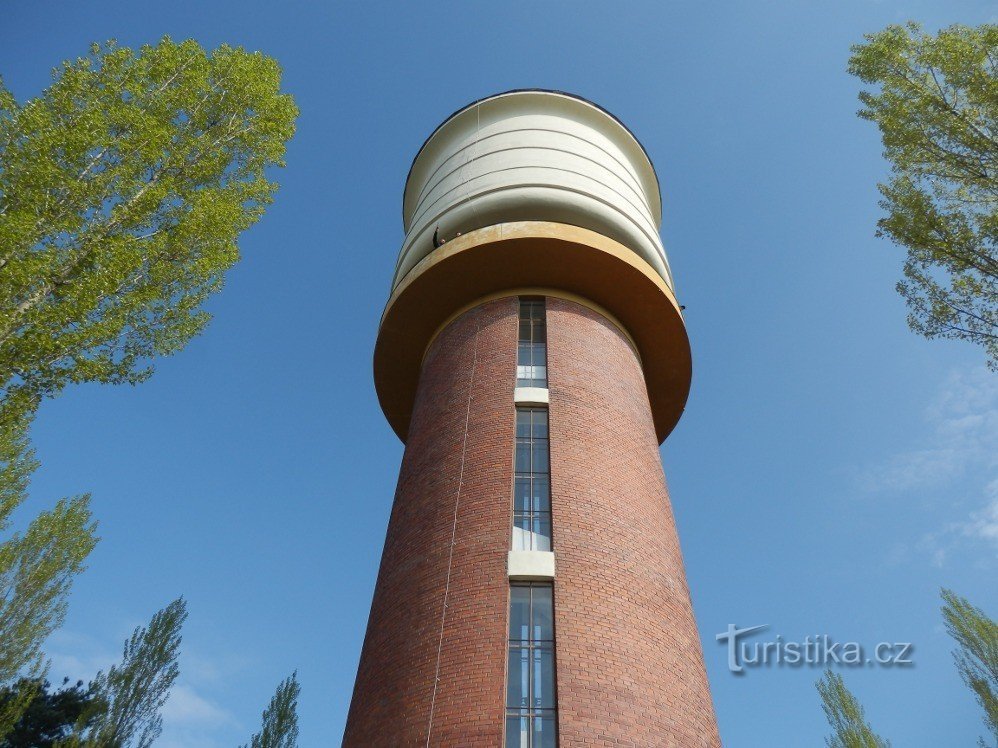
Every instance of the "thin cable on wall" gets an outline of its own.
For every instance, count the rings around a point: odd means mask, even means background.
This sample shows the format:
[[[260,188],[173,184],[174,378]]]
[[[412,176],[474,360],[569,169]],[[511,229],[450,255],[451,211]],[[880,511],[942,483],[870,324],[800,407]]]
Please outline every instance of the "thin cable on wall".
[[[453,517],[445,587],[442,610],[432,694],[428,722],[426,746],[430,746],[435,703],[439,682],[442,648],[448,602],[456,535],[458,515],[463,486],[463,479],[466,457],[470,418],[470,412],[474,388],[474,380],[477,367],[479,334],[481,329],[481,310],[477,310],[476,315],[476,328],[473,347],[473,358],[469,380],[465,422],[458,480],[458,484]]]

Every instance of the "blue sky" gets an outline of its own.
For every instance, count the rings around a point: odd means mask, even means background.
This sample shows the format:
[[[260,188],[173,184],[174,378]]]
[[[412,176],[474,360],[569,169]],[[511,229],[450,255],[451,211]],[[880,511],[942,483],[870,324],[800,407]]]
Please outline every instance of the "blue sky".
[[[663,236],[687,315],[696,371],[688,410],[663,451],[723,740],[728,747],[818,746],[827,732],[809,669],[768,668],[733,677],[714,637],[729,625],[767,624],[788,641],[825,633],[841,641],[915,643],[913,669],[845,671],[873,723],[899,746],[971,745],[982,728],[976,706],[956,675],[938,612],[938,587],[945,584],[998,613],[998,379],[985,371],[981,351],[966,344],[924,341],[906,330],[904,305],[894,291],[903,253],[874,236],[878,182],[886,174],[876,127],[855,117],[857,83],[845,73],[849,45],[889,23],[915,18],[929,27],[996,20],[996,5],[978,0],[872,0],[679,3],[407,3],[131,2],[10,2],[0,26],[0,74],[21,100],[39,93],[56,64],[109,37],[131,46],[170,36],[259,49],[278,58],[302,112],[276,203],[241,242],[243,258],[210,308],[216,317],[207,331],[138,388],[78,387],[44,406],[32,434],[42,463],[23,518],[65,496],[90,491],[103,539],[75,587],[66,624],[48,643],[55,676],[89,677],[115,660],[128,631],[179,594],[189,601],[180,684],[168,705],[162,747],[233,746],[250,735],[277,682],[297,667],[302,684],[301,745],[309,747],[340,743],[402,449],[379,411],[370,375],[373,343],[402,234],[400,208],[403,181],[415,151],[440,120],[469,101],[508,88],[545,87],[577,92],[614,112],[639,136],[657,166],[664,197]]]

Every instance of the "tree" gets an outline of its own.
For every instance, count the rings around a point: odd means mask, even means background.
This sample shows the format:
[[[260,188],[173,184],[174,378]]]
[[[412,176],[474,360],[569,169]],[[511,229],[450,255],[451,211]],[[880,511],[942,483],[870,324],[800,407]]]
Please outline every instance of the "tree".
[[[250,748],[296,748],[298,733],[297,714],[297,701],[300,691],[296,672],[280,684],[274,696],[262,716],[262,730],[251,738]]]
[[[40,514],[23,533],[15,533],[0,543],[0,687],[5,687],[7,697],[0,701],[0,740],[11,729],[37,693],[45,671],[45,663],[40,644],[63,619],[67,596],[73,577],[82,570],[85,559],[96,543],[95,526],[91,519],[87,495],[59,502],[54,509]],[[28,480],[37,463],[27,443],[28,414],[8,412],[6,418],[0,413],[0,533],[9,527],[11,514],[25,498]]]
[[[12,730],[0,742],[0,748],[53,748],[56,742],[68,736],[80,718],[90,711],[94,701],[93,687],[84,688],[81,680],[70,686],[66,677],[58,690],[51,690],[51,684],[46,680],[40,683],[22,684],[0,691],[0,703],[17,698],[28,689],[37,693]]]
[[[947,632],[956,640],[958,647],[953,654],[958,671],[984,711],[984,720],[994,738],[998,741],[998,624],[966,599],[947,589],[941,589],[943,603],[942,612]],[[833,730],[833,736],[825,741],[830,748],[879,748],[890,745],[874,733],[865,719],[862,707],[844,684],[842,677],[826,670],[825,676],[816,683],[822,701],[823,709]],[[984,739],[979,739],[979,745],[984,748]]]
[[[958,671],[966,685],[971,689],[984,712],[984,722],[998,744],[998,624],[966,599],[947,589],[940,591],[944,602],[942,612],[947,632],[956,640],[958,647],[954,652],[954,658]],[[985,745],[982,738],[979,745]]]
[[[912,330],[925,336],[968,340],[984,347],[990,368],[998,370],[998,111],[998,25],[952,26],[934,36],[923,33],[917,23],[892,25],[852,48],[848,71],[879,91],[862,91],[860,117],[878,123],[892,174],[889,183],[879,185],[886,216],[878,221],[878,234],[907,249],[903,280],[896,287],[909,306],[908,323]]]
[[[180,672],[178,661],[183,623],[187,616],[186,604],[182,597],[156,613],[147,627],[138,627],[125,643],[121,662],[96,676],[88,688],[89,706],[80,712],[72,735],[57,744],[61,748],[149,748],[162,731],[161,711]],[[251,748],[296,748],[298,731],[296,710],[299,690],[296,673],[281,683],[263,715],[262,730],[252,738]]]
[[[54,394],[69,382],[139,382],[150,374],[152,357],[178,352],[208,321],[201,303],[222,286],[224,272],[238,259],[237,236],[259,218],[277,188],[266,176],[267,167],[282,166],[286,141],[292,136],[297,111],[290,96],[280,93],[280,70],[274,59],[223,45],[209,55],[192,39],[178,44],[168,38],[135,51],[112,44],[92,47],[90,56],[65,63],[55,72],[53,83],[41,96],[20,106],[4,88],[0,93],[0,393],[23,393],[32,399]]]
[[[889,743],[878,736],[866,721],[863,708],[845,685],[841,676],[828,669],[817,683],[817,688],[822,701],[822,707],[832,729],[832,736],[826,739],[826,745],[830,748],[889,748]]]
[[[238,259],[237,237],[259,218],[277,190],[267,171],[282,164],[286,143],[293,133],[297,110],[290,95],[280,93],[280,68],[272,58],[223,45],[208,54],[194,41],[176,43],[168,38],[135,51],[108,43],[54,71],[52,84],[37,98],[19,104],[0,81],[0,533],[9,529],[9,516],[24,499],[34,463],[26,433],[39,402],[78,382],[137,383],[151,375],[153,358],[178,352],[209,320],[202,303],[221,287],[225,271]],[[65,500],[36,519],[25,532],[0,541],[0,687],[20,684],[19,696],[0,707],[0,738],[19,719],[45,669],[40,644],[62,620],[68,588],[97,539],[85,496]]]
[[[160,710],[167,700],[172,686],[179,674],[178,658],[182,626],[187,616],[186,605],[182,597],[156,613],[146,628],[138,627],[125,643],[121,664],[110,667],[107,673],[99,672],[91,685],[97,707],[83,716],[91,724],[81,723],[77,736],[63,744],[67,748],[71,746],[86,746],[96,748],[122,748],[126,746],[148,748],[163,730]]]

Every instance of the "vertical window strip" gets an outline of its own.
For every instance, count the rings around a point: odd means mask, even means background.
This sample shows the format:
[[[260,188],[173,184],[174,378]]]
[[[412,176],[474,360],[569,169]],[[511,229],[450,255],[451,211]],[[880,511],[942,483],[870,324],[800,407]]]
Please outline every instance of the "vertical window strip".
[[[519,332],[517,356],[517,387],[547,387],[547,365],[545,303],[543,298],[525,298],[519,300]]]
[[[510,591],[509,658],[507,689],[506,728],[506,748],[557,748],[553,600],[553,586],[547,583],[512,584]]]
[[[547,409],[534,407],[517,407],[516,412],[516,438],[514,476],[513,528],[512,550],[550,551],[552,534],[551,521],[549,435]]]

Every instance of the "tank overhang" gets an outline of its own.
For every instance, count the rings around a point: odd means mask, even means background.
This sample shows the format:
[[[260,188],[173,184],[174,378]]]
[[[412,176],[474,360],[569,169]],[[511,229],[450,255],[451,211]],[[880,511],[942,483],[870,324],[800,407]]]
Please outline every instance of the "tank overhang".
[[[586,299],[605,309],[633,340],[643,367],[657,436],[661,443],[678,422],[685,406],[691,382],[691,353],[681,311],[671,288],[652,266],[627,247],[600,233],[576,226],[544,221],[522,221],[496,224],[461,235],[427,254],[398,281],[383,314],[375,349],[374,376],[378,397],[386,417],[399,439],[406,440],[424,354],[434,335],[459,311],[491,297],[519,294],[525,288],[545,288]]]

